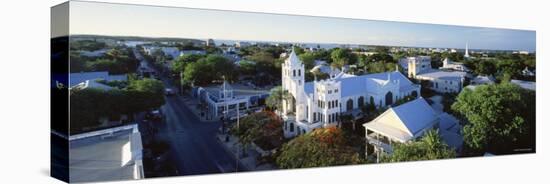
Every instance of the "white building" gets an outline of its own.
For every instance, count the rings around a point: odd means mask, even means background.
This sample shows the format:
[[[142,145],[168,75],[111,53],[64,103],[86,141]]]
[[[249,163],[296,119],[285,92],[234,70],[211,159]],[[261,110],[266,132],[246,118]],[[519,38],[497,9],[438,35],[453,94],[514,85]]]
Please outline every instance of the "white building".
[[[115,75],[111,75],[106,71],[99,71],[97,72],[88,72],[70,73],[69,76],[69,87],[72,89],[76,89],[76,88],[80,89],[84,89],[89,87],[94,88],[98,88],[106,90],[109,90],[113,88],[109,86],[98,82],[99,80],[103,80],[108,82],[115,81],[127,81],[127,75],[125,74]]]
[[[464,58],[469,58],[470,56],[469,57],[468,43],[466,43],[465,51]]]
[[[485,76],[479,75],[471,80],[469,85],[464,88],[467,88],[473,90],[479,86],[482,85],[488,85],[495,84],[496,79],[492,76]]]
[[[416,57],[408,57],[408,76],[415,79],[429,81],[429,87],[433,90],[441,93],[445,93],[450,92],[457,93],[461,91],[463,86],[463,83],[467,74],[466,72],[456,71],[447,71],[432,69],[431,64],[431,60],[429,56],[420,56]]]
[[[510,82],[519,86],[522,88],[529,90],[535,91],[536,89],[536,82],[520,80],[511,80]]]
[[[245,115],[246,111],[255,106],[260,105],[258,101],[267,97],[269,92],[263,92],[259,91],[255,93],[246,92],[246,94],[241,94],[228,83],[224,82],[222,85],[214,87],[199,87],[195,89],[193,93],[195,97],[199,98],[201,102],[206,104],[208,108],[207,109],[206,115],[208,119],[217,119],[225,116],[230,119],[237,118],[237,112],[239,113],[239,117]]]
[[[361,107],[371,103],[377,106],[387,106],[406,96],[419,96],[420,92],[420,85],[414,84],[398,71],[372,74],[359,76],[352,75],[341,72],[337,75],[326,80],[309,82],[304,81],[305,70],[304,65],[299,59],[293,50],[282,66],[282,88],[290,93],[291,97],[287,100],[283,100],[283,105],[282,114],[285,121],[284,128],[285,137],[290,137],[302,134],[313,130],[320,127],[334,126],[338,125],[340,115],[345,114],[359,114]]]
[[[427,131],[433,129],[438,129],[440,125],[440,120],[438,115],[426,101],[422,98],[417,99],[395,107],[391,107],[372,121],[364,124],[367,143],[374,147],[374,153],[379,154],[389,154],[393,153],[392,144],[399,143],[406,143],[418,139]]]
[[[443,66],[438,69],[461,71],[465,72],[469,72],[471,70],[465,66],[463,65],[465,64],[455,62],[447,58],[446,57],[443,61]]]
[[[137,124],[134,124],[73,135],[69,136],[69,182],[89,182],[101,180],[117,180],[140,179],[145,177],[142,160],[142,143],[141,136]]]

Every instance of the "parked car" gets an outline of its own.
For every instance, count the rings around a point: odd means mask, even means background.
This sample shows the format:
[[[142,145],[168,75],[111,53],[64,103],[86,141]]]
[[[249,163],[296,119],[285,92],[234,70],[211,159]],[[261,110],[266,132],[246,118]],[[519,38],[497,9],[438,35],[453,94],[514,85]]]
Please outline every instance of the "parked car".
[[[152,121],[161,121],[163,118],[164,117],[161,111],[159,110],[161,109],[157,109],[155,110],[150,111],[146,114],[145,118]]]
[[[166,88],[165,91],[165,95],[168,96],[172,96],[176,94],[175,90],[174,90],[170,88]]]

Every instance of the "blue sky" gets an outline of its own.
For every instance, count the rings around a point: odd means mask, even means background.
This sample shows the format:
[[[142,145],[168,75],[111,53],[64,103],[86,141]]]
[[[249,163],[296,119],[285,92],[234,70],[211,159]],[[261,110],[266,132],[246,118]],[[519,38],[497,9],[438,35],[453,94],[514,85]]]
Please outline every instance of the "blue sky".
[[[427,47],[464,48],[467,42],[471,49],[518,50],[534,51],[536,47],[536,36],[535,31],[438,25],[380,21],[284,15],[208,10],[116,4],[71,1],[70,28],[71,34],[88,34],[160,37],[173,37],[207,39],[275,41],[285,42],[358,44]]]

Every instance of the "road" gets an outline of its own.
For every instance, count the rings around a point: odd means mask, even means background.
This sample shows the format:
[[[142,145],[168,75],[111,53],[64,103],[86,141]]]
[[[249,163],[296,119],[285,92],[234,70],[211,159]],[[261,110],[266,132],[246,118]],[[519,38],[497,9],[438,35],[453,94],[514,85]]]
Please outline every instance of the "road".
[[[203,122],[185,105],[184,101],[187,97],[177,96],[166,97],[166,104],[160,107],[166,117],[165,125],[159,125],[159,131],[157,134],[158,138],[166,140],[170,143],[172,152],[175,156],[175,161],[180,175],[189,175],[233,172],[237,171],[243,171],[244,167],[236,161],[231,153],[226,150],[216,137],[216,133],[222,122]],[[164,85],[176,89],[178,88],[171,85],[170,80],[166,78],[162,78]],[[143,60],[139,53],[135,53],[138,59]]]

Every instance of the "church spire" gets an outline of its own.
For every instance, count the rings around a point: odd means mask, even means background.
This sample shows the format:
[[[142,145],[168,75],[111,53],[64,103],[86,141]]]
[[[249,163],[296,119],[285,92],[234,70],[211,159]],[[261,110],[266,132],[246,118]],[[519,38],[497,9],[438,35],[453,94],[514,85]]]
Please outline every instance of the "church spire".
[[[301,63],[298,57],[295,52],[295,50],[293,47],[292,50],[290,54],[288,59],[291,64],[293,65],[297,64],[301,64]]]
[[[467,52],[469,52],[468,49],[468,43],[466,43],[465,52],[464,57],[467,58],[469,57],[469,53]]]

